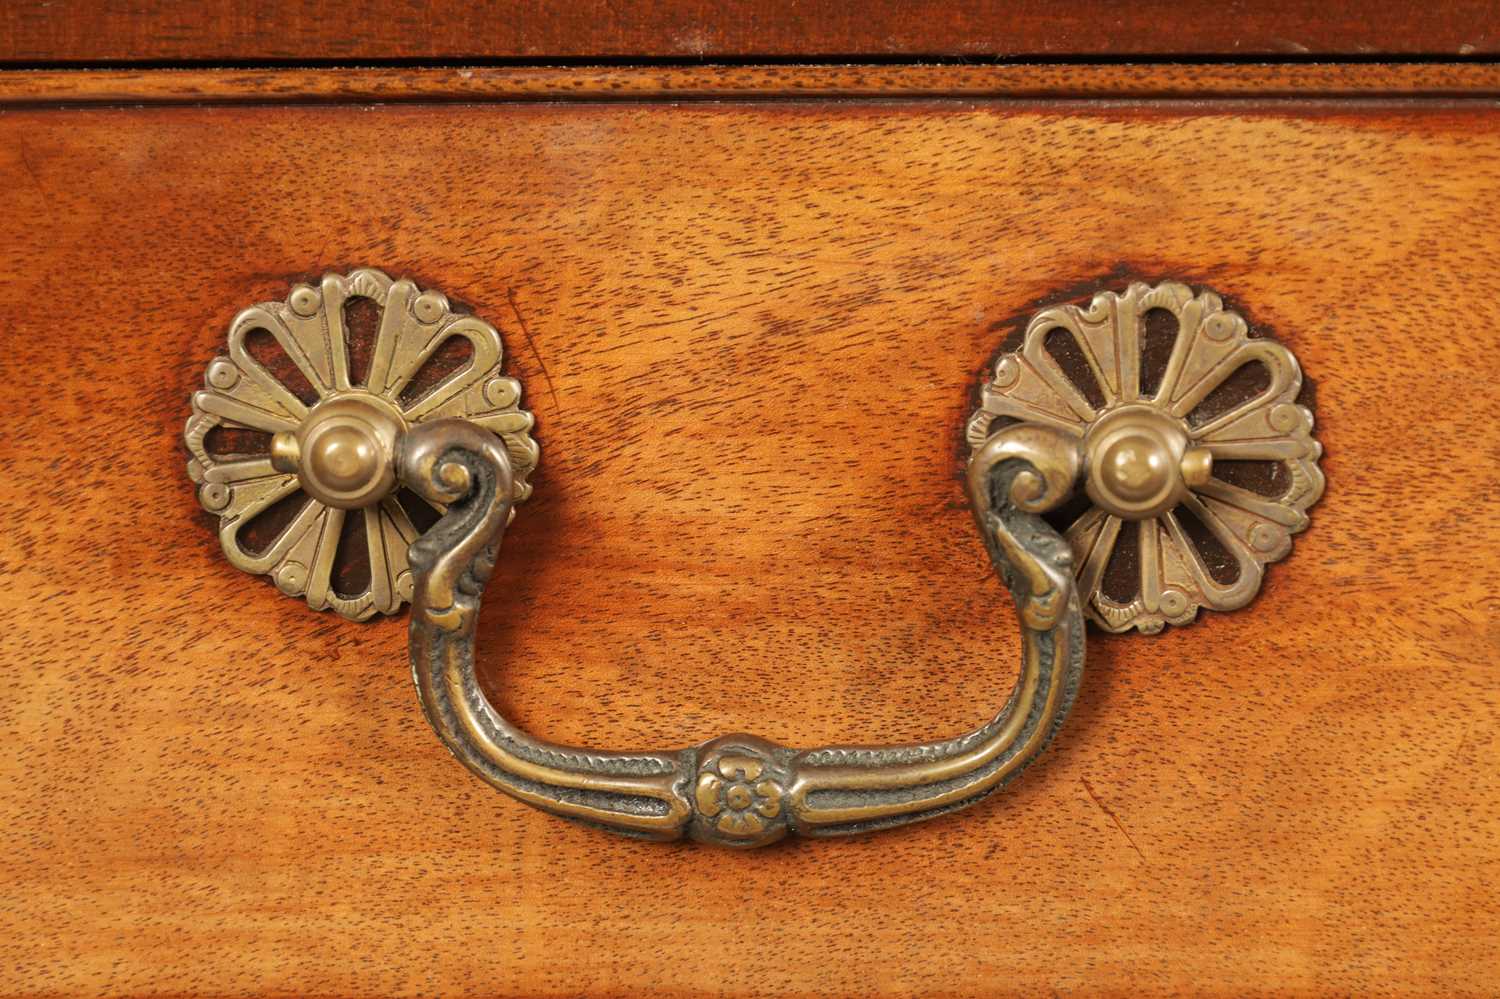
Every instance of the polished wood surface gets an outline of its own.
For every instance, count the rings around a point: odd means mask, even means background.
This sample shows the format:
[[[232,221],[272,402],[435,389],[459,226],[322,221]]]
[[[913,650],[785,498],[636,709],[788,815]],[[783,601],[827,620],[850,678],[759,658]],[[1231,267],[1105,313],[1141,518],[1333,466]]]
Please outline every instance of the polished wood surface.
[[[1282,57],[1400,55],[1467,56],[1500,51],[1500,16],[1491,0],[1461,0],[1424,4],[1400,0],[1274,0],[1231,4],[1198,0],[985,0],[744,0],[730,4],[713,0],[480,0],[269,0],[265,2],[138,0],[125,5],[114,0],[15,0],[0,6],[0,63],[329,61],[523,59],[677,59],[776,58],[839,60],[867,57],[1266,56]]]
[[[767,103],[20,109],[0,115],[0,302],[6,320],[0,398],[0,615],[6,635],[0,725],[8,746],[0,792],[0,991],[16,994],[1072,994],[1486,994],[1500,978],[1497,799],[1500,384],[1500,120],[1492,106],[805,101]],[[632,842],[557,821],[484,788],[446,754],[419,714],[406,660],[405,618],[358,625],[310,610],[228,567],[183,471],[186,402],[239,306],[284,294],[290,281],[361,263],[437,286],[498,325],[538,420],[542,468],[508,539],[479,634],[489,688],[510,716],[549,739],[621,748],[680,744],[742,728],[788,743],[913,740],[959,731],[993,709],[1015,673],[1020,638],[1009,602],[989,571],[961,492],[962,431],[974,385],[1003,339],[1041,303],[1146,276],[1208,284],[1294,349],[1315,386],[1329,491],[1253,606],[1153,638],[1092,636],[1079,705],[1049,756],[1010,790],[961,815],[849,842],[801,842],[753,854]]]

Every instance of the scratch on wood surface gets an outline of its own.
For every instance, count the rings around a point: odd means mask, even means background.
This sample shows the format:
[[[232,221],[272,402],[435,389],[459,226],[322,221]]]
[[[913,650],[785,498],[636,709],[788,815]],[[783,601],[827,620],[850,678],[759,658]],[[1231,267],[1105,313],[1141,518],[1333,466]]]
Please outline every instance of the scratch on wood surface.
[[[1091,800],[1111,821],[1126,839],[1131,847],[1143,862],[1147,862],[1144,855],[1130,834],[1113,811],[1103,803],[1087,780],[1080,776],[1079,780]]]
[[[527,325],[519,309],[514,289],[507,288],[507,300],[531,352],[536,359],[556,411],[560,412],[560,402],[550,373],[543,359],[538,350]]]
[[[46,207],[49,217],[55,216],[55,210],[50,196],[42,183],[29,154],[29,152],[24,141],[18,144],[18,153],[22,164],[33,184],[39,196]]]

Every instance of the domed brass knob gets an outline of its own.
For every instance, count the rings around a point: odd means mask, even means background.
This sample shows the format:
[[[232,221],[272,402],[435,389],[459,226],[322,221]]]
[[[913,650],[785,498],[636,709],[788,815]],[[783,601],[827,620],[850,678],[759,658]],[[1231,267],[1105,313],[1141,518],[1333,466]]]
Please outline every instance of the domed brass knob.
[[[1180,504],[1190,488],[1203,485],[1212,474],[1212,453],[1207,448],[1190,446],[1186,424],[1146,405],[1124,406],[1105,415],[1090,430],[1084,440],[1087,467],[1086,494],[1098,507],[1127,520],[1140,520],[1158,516]]]
[[[297,474],[302,488],[312,497],[328,505],[348,510],[373,506],[396,490],[396,443],[407,428],[399,409],[366,392],[353,392],[328,399],[313,408],[297,430],[277,433],[271,441],[271,463],[277,471]]]

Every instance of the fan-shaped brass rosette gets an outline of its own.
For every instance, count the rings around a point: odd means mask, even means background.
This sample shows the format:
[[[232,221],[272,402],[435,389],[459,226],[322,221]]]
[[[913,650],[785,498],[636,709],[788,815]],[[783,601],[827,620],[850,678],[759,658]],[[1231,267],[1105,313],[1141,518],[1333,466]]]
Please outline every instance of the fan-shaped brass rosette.
[[[977,450],[995,432],[1018,421],[1040,424],[1079,438],[1085,456],[1084,491],[1091,504],[1065,525],[1087,614],[1105,630],[1150,632],[1191,621],[1200,606],[1224,611],[1245,606],[1259,590],[1264,565],[1289,554],[1292,535],[1308,526],[1307,510],[1322,495],[1321,446],[1312,436],[1313,414],[1297,402],[1303,381],[1297,361],[1285,347],[1269,339],[1251,336],[1244,320],[1208,291],[1196,295],[1182,283],[1168,282],[1097,294],[1087,306],[1066,305],[1044,310],[1028,323],[1020,348],[1000,356],[967,428],[968,443]]]
[[[519,408],[520,383],[499,373],[503,347],[497,329],[474,316],[456,313],[444,295],[368,268],[345,275],[328,274],[316,285],[296,285],[284,302],[263,303],[242,311],[230,324],[227,353],[207,365],[204,389],[194,394],[184,436],[191,458],[187,466],[203,508],[220,516],[220,542],[229,561],[245,571],[268,575],[282,591],[355,620],[397,611],[413,595],[408,549],[419,533],[412,517],[432,514],[411,494],[399,494],[388,459],[397,439],[415,425],[450,417],[461,418],[500,435],[512,461],[516,501],[529,495],[528,477],[538,461],[531,414]],[[350,309],[361,301],[372,313],[368,337],[354,328]],[[281,516],[257,537],[247,527],[271,512]],[[348,593],[350,577],[361,583]]]

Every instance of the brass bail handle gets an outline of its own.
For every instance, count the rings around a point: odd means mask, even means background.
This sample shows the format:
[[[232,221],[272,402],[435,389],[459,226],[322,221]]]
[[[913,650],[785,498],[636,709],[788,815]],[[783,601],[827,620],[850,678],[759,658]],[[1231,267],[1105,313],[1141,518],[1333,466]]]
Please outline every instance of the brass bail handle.
[[[1018,603],[1024,639],[1023,669],[1015,690],[998,715],[976,730],[953,739],[907,746],[843,746],[796,751],[750,735],[727,735],[688,749],[645,753],[612,753],[554,745],[532,738],[508,722],[487,699],[475,677],[474,634],[482,597],[510,514],[513,479],[508,456],[494,436],[458,420],[413,428],[397,446],[399,480],[428,500],[448,506],[446,517],[411,547],[415,583],[410,630],[411,660],[420,698],[430,723],[454,755],[486,782],[546,811],[640,836],[669,840],[685,835],[727,846],[762,846],[793,832],[813,836],[852,834],[919,820],[967,806],[1000,787],[1033,761],[1060,725],[1076,692],[1083,667],[1084,625],[1073,579],[1071,554],[1062,538],[1037,515],[1067,499],[1082,462],[1076,442],[1049,428],[1017,426],[998,433],[971,462],[971,494],[991,555]]]
[[[1081,682],[1086,611],[1107,627],[1151,630],[1222,598],[1177,548],[1180,508],[1195,509],[1258,570],[1300,526],[1321,485],[1310,413],[1293,403],[1301,377],[1289,352],[1267,340],[1248,341],[1213,296],[1170,284],[1099,295],[1088,307],[1066,306],[1039,315],[1020,350],[1001,356],[969,428],[968,494],[986,551],[1017,607],[1023,646],[1020,676],[998,713],[973,730],[949,739],[909,745],[791,749],[748,734],[726,735],[687,749],[632,753],[579,749],[536,740],[510,723],[483,693],[475,673],[475,630],[484,592],[537,454],[515,382],[498,377],[499,339],[492,327],[450,310],[444,298],[371,270],[295,288],[286,301],[242,312],[230,332],[231,355],[211,363],[186,433],[201,503],[224,517],[220,536],[231,562],[271,576],[283,590],[354,618],[393,611],[410,598],[410,662],[425,717],[455,757],[488,784],[542,810],[639,837],[668,840],[685,836],[733,848],[766,845],[793,833],[809,836],[851,835],[926,819],[969,806],[1011,781],[1037,757],[1063,723]],[[364,596],[340,599],[326,587],[334,538],[350,514],[364,516],[370,538],[396,542]],[[1098,361],[1138,347],[1139,315],[1166,302],[1180,322],[1177,348],[1157,389],[1142,393],[1140,374],[1117,362],[1112,377]],[[1098,589],[1097,551],[1110,549],[1126,523],[1155,540],[1140,576],[1140,594],[1121,613]],[[350,337],[339,307],[354,292],[379,299],[384,309],[369,373],[358,379],[339,367]],[[1246,358],[1282,365],[1269,388],[1204,421],[1192,408]],[[320,394],[312,405],[291,398],[243,346],[250,323],[270,333]],[[447,335],[474,340],[476,361],[414,401],[400,391]],[[1059,327],[1074,334],[1101,381],[1104,406],[1089,402],[1058,363],[1032,344]],[[1213,478],[1214,459],[1287,462],[1293,486],[1270,498]],[[238,537],[245,520],[299,489],[308,503],[265,553],[248,554]],[[268,452],[259,456],[216,454],[207,435],[225,425],[269,434]],[[402,485],[442,515],[420,536],[393,497]],[[1061,508],[1081,483],[1094,506],[1060,533],[1041,516]],[[1206,324],[1228,324],[1220,333],[1201,337]]]

